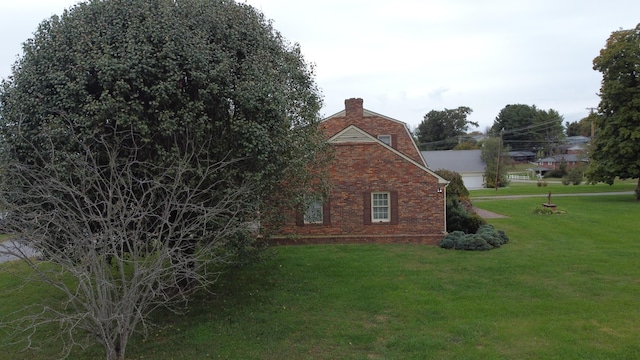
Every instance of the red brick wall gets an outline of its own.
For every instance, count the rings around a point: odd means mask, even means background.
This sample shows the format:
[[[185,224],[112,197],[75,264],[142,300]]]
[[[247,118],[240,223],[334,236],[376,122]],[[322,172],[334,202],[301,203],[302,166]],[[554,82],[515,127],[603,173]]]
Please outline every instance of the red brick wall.
[[[444,236],[445,226],[444,192],[437,191],[444,186],[438,183],[437,178],[378,144],[335,144],[335,158],[329,169],[331,176],[330,213],[331,225],[314,224],[296,225],[295,214],[291,214],[290,219],[274,242],[279,243],[318,243],[405,242],[435,244]],[[365,225],[363,217],[364,209],[363,193],[377,191],[398,192],[398,224],[376,223]]]
[[[347,99],[345,102],[345,117],[335,117],[327,119],[320,124],[328,139],[350,125],[354,125],[363,130],[374,137],[381,135],[392,135],[392,146],[399,151],[416,161],[420,164],[425,165],[421,155],[414,145],[413,141],[406,128],[405,124],[382,117],[378,116],[373,116],[365,117],[363,114],[363,99]]]

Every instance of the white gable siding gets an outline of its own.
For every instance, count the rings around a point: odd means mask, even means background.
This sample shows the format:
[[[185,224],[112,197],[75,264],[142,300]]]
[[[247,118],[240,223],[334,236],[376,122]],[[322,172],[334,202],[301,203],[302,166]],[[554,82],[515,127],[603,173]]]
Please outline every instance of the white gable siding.
[[[335,143],[349,143],[353,142],[358,143],[371,143],[376,141],[372,141],[371,137],[366,135],[361,130],[352,127],[347,129],[333,138],[330,142]]]

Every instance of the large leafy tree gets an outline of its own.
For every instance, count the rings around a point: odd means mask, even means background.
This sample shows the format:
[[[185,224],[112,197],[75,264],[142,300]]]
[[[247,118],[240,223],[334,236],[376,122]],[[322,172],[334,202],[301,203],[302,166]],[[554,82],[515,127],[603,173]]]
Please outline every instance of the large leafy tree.
[[[496,135],[502,132],[504,142],[509,144],[513,150],[528,150],[535,146],[533,142],[532,135],[529,129],[534,123],[538,111],[535,105],[531,106],[523,104],[511,104],[505,106],[499,113],[495,119],[490,131]]]
[[[553,147],[564,137],[564,129],[562,124],[563,118],[555,109],[545,110],[538,109],[535,105],[514,104],[505,106],[499,113],[492,126],[491,132],[497,135],[502,131],[505,144],[508,144],[512,150],[544,151],[547,155],[551,152]]]
[[[467,120],[467,116],[471,114],[473,110],[468,107],[461,106],[455,109],[445,109],[442,111],[432,110],[424,116],[423,120],[418,126],[416,130],[418,142],[422,150],[448,150],[454,148],[459,141],[461,136],[465,135],[470,124],[477,127],[478,123]]]
[[[635,29],[614,31],[608,39],[605,46],[593,61],[594,69],[602,73],[602,80],[600,92],[599,116],[594,119],[598,133],[591,150],[591,161],[587,175],[591,181],[602,181],[612,184],[616,176],[621,179],[632,178],[638,178],[638,186],[636,190],[637,199],[640,200],[640,23]]]
[[[566,122],[566,136],[579,136],[590,137],[592,134],[592,125],[598,115],[592,111],[588,116],[583,118],[578,121],[572,122]]]
[[[486,188],[496,188],[506,186],[508,182],[507,173],[508,158],[509,147],[504,145],[500,137],[492,137],[484,140],[482,143],[481,159],[486,163],[484,175]]]
[[[534,121],[534,125],[531,132],[537,148],[546,154],[551,155],[556,147],[564,141],[565,137],[563,122],[563,118],[555,109],[551,109],[547,110],[538,110]]]
[[[13,75],[0,86],[0,135],[2,139],[2,209],[11,213],[0,225],[77,279],[78,288],[65,291],[78,316],[65,323],[71,335],[77,327],[87,329],[104,344],[110,358],[123,357],[128,337],[152,308],[207,282],[206,272],[236,261],[256,244],[255,228],[259,222],[272,224],[278,207],[303,198],[303,193],[318,184],[327,145],[317,127],[321,99],[310,66],[304,61],[298,46],[288,43],[259,12],[252,7],[226,0],[94,0],[78,5],[41,23],[33,37],[25,42],[23,55],[13,68]],[[155,274],[134,281],[136,274]],[[41,267],[23,257],[37,272]],[[155,271],[143,272],[146,266],[156,266]],[[132,310],[126,314],[118,314],[119,308]],[[63,278],[52,275],[50,283]],[[120,269],[115,278],[110,271]]]

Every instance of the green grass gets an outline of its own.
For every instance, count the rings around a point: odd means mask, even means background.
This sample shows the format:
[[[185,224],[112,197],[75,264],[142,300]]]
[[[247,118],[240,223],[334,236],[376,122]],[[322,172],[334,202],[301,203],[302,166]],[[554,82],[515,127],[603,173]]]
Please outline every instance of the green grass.
[[[536,198],[476,201],[478,206],[510,217],[490,220],[497,228],[506,230],[512,242],[499,249],[486,252],[463,252],[418,245],[340,245],[275,247],[269,250],[265,262],[231,272],[213,290],[214,294],[200,294],[182,316],[160,311],[153,317],[159,326],[153,329],[148,338],[136,337],[126,352],[130,359],[533,359],[640,359],[639,307],[640,275],[637,219],[640,205],[632,195],[610,195],[594,197],[564,197],[553,200],[564,213],[553,215],[534,215],[529,211],[541,201]],[[48,293],[39,287],[29,287],[7,300],[3,293],[0,311],[38,301]],[[50,359],[55,357],[55,351],[19,353],[17,348],[9,347],[2,350],[6,358]],[[83,359],[100,355],[100,348],[96,347],[72,354],[71,358]],[[11,287],[11,279],[0,273],[0,287]]]
[[[545,179],[547,182],[547,186],[537,186],[537,182],[510,182],[508,187],[500,188],[470,190],[470,194],[471,198],[482,196],[500,196],[548,194],[550,191],[553,194],[567,194],[590,193],[617,192],[621,192],[634,191],[637,185],[637,179],[630,179],[622,181],[618,180],[612,185],[601,183],[592,185],[588,184],[574,185],[565,185],[561,184],[559,179]]]

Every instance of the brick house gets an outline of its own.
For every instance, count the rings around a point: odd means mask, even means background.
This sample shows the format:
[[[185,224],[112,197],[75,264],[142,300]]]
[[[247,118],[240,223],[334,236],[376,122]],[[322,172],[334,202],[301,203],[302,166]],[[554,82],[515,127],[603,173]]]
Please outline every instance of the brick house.
[[[574,153],[567,154],[562,154],[556,155],[538,160],[538,167],[544,167],[551,170],[560,169],[561,164],[564,162],[566,165],[566,170],[570,170],[575,167],[581,164],[587,164],[588,161],[582,156]]]
[[[445,187],[449,183],[428,168],[405,123],[364,109],[362,99],[346,99],[344,110],[325,119],[320,124],[326,135],[329,143],[335,147],[335,158],[329,166],[331,188],[329,197],[322,203],[318,201],[312,203],[306,208],[293,215],[273,240],[280,244],[331,243],[412,243],[435,244],[444,236],[446,230],[445,215],[446,208]]]

